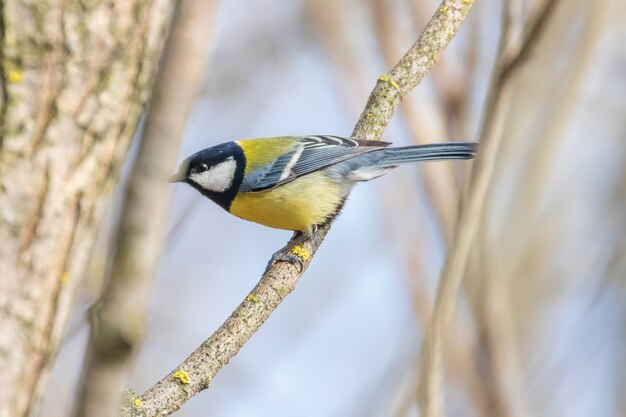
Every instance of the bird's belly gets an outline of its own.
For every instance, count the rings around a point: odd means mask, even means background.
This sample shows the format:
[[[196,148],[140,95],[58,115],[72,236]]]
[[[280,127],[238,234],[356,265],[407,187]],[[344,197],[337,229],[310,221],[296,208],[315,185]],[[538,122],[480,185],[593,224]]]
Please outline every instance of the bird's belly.
[[[291,182],[267,191],[252,193],[239,193],[230,206],[230,213],[244,219],[274,228],[306,232],[311,230],[314,225],[321,224],[335,213],[343,198],[340,191],[340,185],[319,171],[301,177]]]

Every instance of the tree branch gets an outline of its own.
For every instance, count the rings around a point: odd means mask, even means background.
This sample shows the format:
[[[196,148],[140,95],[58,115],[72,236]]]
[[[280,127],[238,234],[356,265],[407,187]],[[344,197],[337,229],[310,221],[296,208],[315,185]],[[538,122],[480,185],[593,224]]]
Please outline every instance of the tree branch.
[[[506,105],[511,96],[511,80],[519,70],[539,38],[546,23],[555,9],[558,0],[545,0],[539,10],[530,19],[519,43],[514,42],[510,25],[512,21],[509,6],[505,7],[503,31],[490,89],[485,106],[480,136],[481,151],[474,165],[465,209],[461,212],[452,246],[445,263],[437,293],[436,302],[421,354],[418,399],[420,407],[420,415],[427,417],[436,417],[443,416],[443,397],[442,393],[443,375],[443,340],[445,329],[450,322],[454,313],[455,304],[465,271],[471,247],[477,232],[487,191],[489,185],[501,139]]]
[[[258,284],[218,330],[172,372],[138,398],[130,394],[121,416],[165,416],[174,412],[193,396],[208,387],[211,380],[251,337],[288,294],[292,291],[331,227],[331,222],[319,228],[315,234],[300,245],[298,254],[303,264],[302,270],[292,263],[282,261],[270,262]],[[351,136],[363,139],[379,139],[404,95],[417,85],[435,63],[442,52],[458,31],[470,8],[473,0],[444,0],[416,42],[390,72],[380,77]]]
[[[451,164],[425,164],[422,168],[422,181],[427,202],[433,211],[439,232],[445,245],[449,245],[453,229],[453,225],[458,204],[459,193],[454,180],[453,170]],[[439,100],[430,98],[419,102],[408,98],[399,109],[415,143],[421,144],[455,136],[450,134],[449,129],[432,128],[447,125],[444,121],[446,112],[450,107],[450,103],[445,100]],[[374,23],[381,52],[386,63],[391,66],[396,60],[399,53],[395,39],[398,26],[389,9],[387,0],[370,0],[371,13],[374,17]],[[445,60],[431,73],[438,93],[442,97],[449,97],[440,86],[441,71],[445,66]],[[448,80],[446,86],[462,84],[456,79],[452,82]],[[425,2],[421,1],[424,9],[429,7]],[[439,105],[437,101],[443,101],[445,105]],[[423,21],[428,16],[425,11]],[[426,25],[425,20],[421,25]]]

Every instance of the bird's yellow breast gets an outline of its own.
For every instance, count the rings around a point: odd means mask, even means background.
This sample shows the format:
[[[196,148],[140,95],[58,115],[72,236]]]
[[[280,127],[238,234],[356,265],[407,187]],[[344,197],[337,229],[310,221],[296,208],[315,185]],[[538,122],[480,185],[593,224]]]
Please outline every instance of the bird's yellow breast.
[[[288,183],[266,191],[253,193],[239,193],[233,201],[230,207],[230,213],[243,219],[280,229],[308,232],[317,224],[321,224],[335,213],[342,199],[339,185],[327,176],[321,170],[298,178]]]

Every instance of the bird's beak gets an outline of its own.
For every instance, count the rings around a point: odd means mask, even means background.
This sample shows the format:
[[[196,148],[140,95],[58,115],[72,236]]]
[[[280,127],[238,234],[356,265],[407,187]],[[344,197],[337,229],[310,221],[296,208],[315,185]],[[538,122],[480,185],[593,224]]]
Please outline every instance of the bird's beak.
[[[178,171],[171,175],[169,179],[169,182],[173,183],[178,182],[184,182],[187,178],[188,161],[182,161],[184,162],[180,164]]]

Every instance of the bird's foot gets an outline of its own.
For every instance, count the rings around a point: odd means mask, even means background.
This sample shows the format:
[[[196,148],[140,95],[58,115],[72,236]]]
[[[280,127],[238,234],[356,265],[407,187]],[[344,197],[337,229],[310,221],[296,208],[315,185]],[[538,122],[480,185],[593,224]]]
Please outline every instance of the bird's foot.
[[[297,255],[291,252],[292,251],[285,252],[281,250],[272,255],[272,263],[281,262],[286,262],[291,264],[297,266],[299,272],[302,272],[304,268],[304,261]]]
[[[305,247],[301,245],[308,236],[300,232],[296,232],[288,244],[288,245],[278,251],[272,255],[271,262],[274,263],[280,261],[287,262],[298,267],[300,273],[304,270],[305,264],[311,257],[310,252]]]

